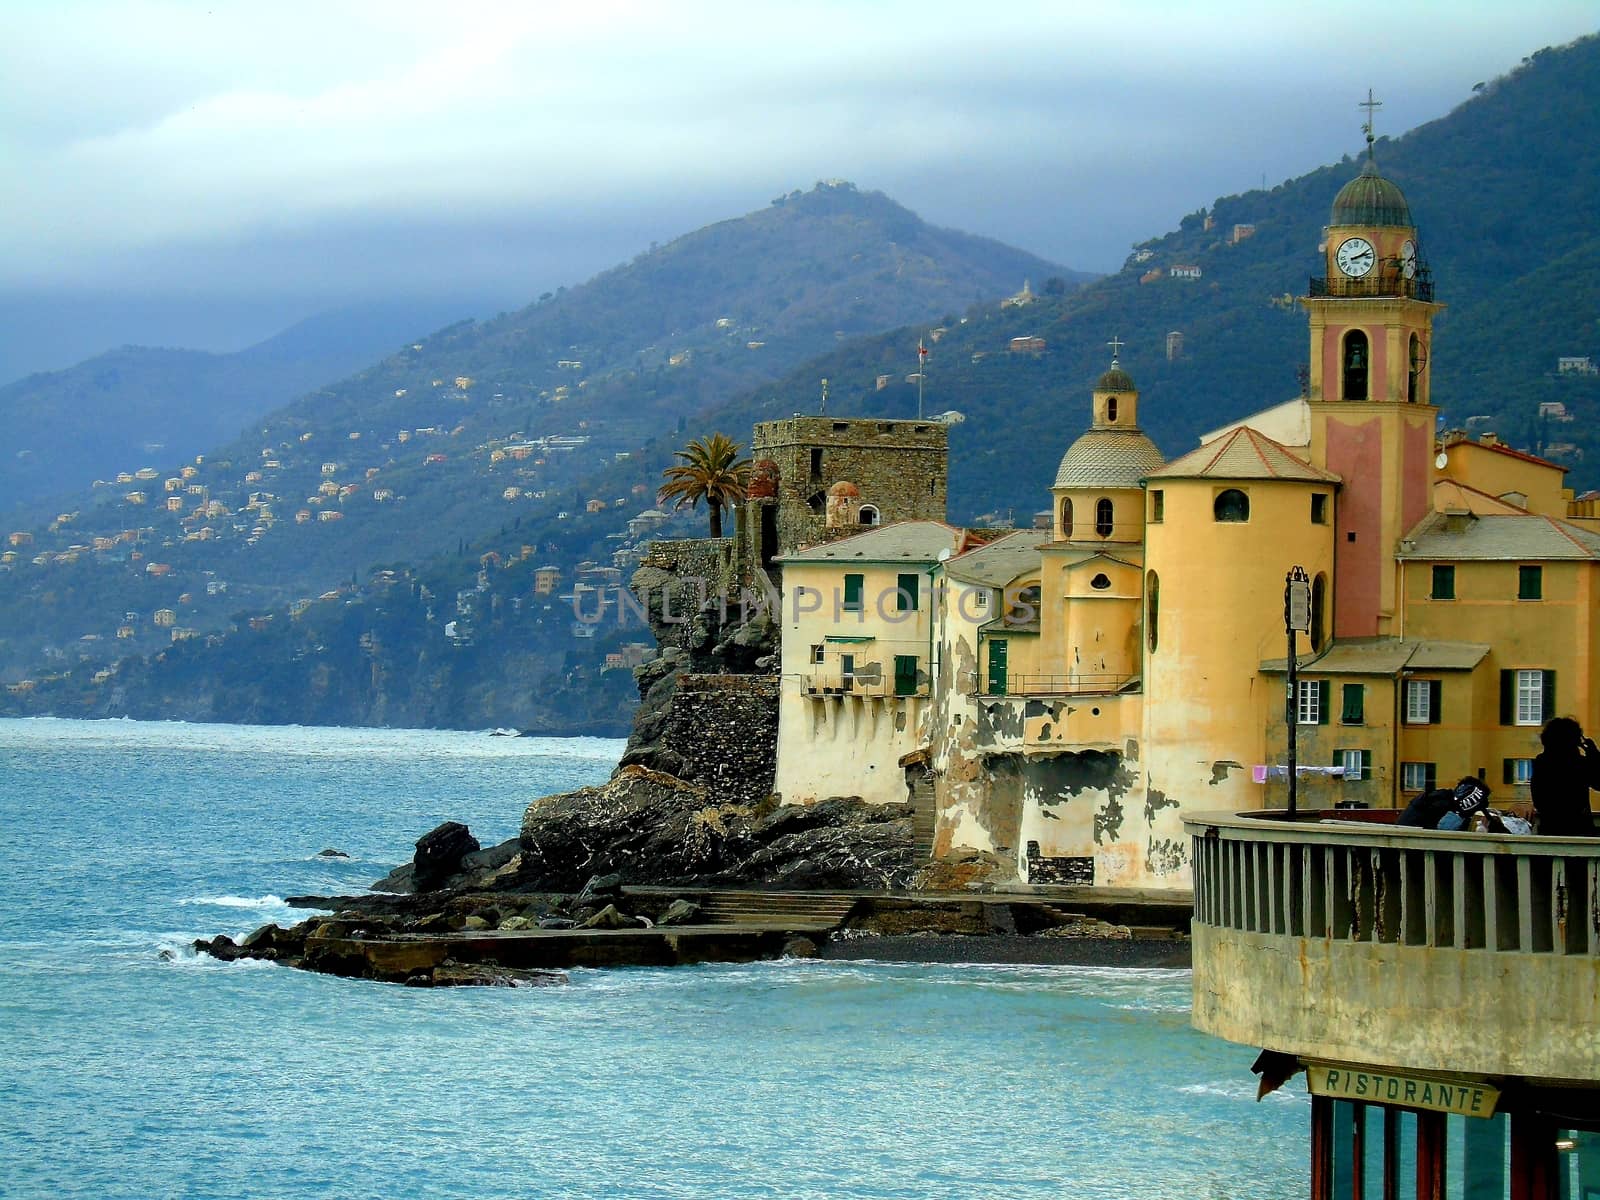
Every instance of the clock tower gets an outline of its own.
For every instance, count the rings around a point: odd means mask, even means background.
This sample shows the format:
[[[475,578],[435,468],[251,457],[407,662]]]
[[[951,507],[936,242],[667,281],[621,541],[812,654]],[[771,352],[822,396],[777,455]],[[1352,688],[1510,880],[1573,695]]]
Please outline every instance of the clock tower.
[[[1429,363],[1433,318],[1443,307],[1433,302],[1432,276],[1420,255],[1417,231],[1402,191],[1376,169],[1370,111],[1380,104],[1368,97],[1367,153],[1360,174],[1337,193],[1322,248],[1324,262],[1301,301],[1309,315],[1310,355],[1309,401],[1311,410],[1313,462],[1343,479],[1336,512],[1337,580],[1333,630],[1335,637],[1372,637],[1392,633],[1396,610],[1394,557],[1398,540],[1431,509],[1432,461],[1437,410],[1431,403]]]

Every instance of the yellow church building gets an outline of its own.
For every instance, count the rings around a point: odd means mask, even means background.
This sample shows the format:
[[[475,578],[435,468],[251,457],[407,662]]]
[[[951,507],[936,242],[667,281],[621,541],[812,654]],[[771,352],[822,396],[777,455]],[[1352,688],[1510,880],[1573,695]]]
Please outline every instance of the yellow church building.
[[[1488,781],[1497,804],[1524,798],[1540,725],[1558,712],[1600,722],[1591,676],[1600,650],[1600,532],[1569,512],[1561,467],[1501,445],[1491,436],[1437,435],[1430,355],[1437,304],[1407,200],[1369,159],[1334,200],[1318,273],[1305,295],[1311,362],[1308,394],[1203,435],[1197,448],[1168,462],[1139,428],[1139,389],[1116,360],[1092,387],[1088,429],[1066,449],[1051,491],[1051,527],[982,541],[935,521],[887,524],[778,557],[784,588],[777,790],[786,804],[842,795],[935,808],[935,856],[981,861],[991,882],[1189,888],[1191,878],[1185,813],[1282,806],[1289,722],[1296,731],[1301,805],[1403,806],[1414,794],[1471,773]],[[1296,692],[1286,692],[1285,579],[1298,566],[1311,582],[1311,631],[1296,636]]]

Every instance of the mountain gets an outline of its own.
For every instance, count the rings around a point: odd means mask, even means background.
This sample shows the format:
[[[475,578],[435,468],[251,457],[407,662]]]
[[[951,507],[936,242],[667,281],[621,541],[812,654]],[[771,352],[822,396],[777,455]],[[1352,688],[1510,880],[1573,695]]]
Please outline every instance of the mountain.
[[[133,346],[108,351],[66,370],[32,375],[0,388],[0,427],[9,432],[0,450],[0,513],[17,522],[20,509],[77,491],[96,478],[158,462],[180,462],[237,436],[245,426],[314,386],[350,373],[422,330],[435,327],[453,314],[431,306],[370,305],[313,316],[254,346],[229,354]]]
[[[438,597],[474,583],[475,551],[546,556],[569,565],[586,558],[609,561],[620,521],[651,505],[657,480],[652,464],[704,410],[857,335],[918,320],[929,323],[983,298],[1013,293],[1028,280],[1063,294],[1085,277],[999,243],[928,225],[883,195],[830,182],[780,197],[763,210],[689,234],[576,287],[547,294],[517,313],[444,327],[367,368],[260,418],[249,433],[188,462],[168,457],[159,470],[119,470],[116,482],[64,501],[54,522],[12,527],[20,544],[0,556],[0,670],[10,678],[39,674],[39,664],[102,662],[164,646],[171,627],[153,625],[152,613],[171,609],[181,632],[211,633],[295,601],[362,584],[374,565],[440,579]]]
[[[422,720],[432,724],[557,723],[627,678],[599,670],[595,652],[641,634],[614,627],[585,643],[565,605],[531,587],[540,561],[572,569],[637,543],[627,519],[649,505],[663,468],[686,436],[720,429],[743,439],[752,421],[814,408],[827,378],[830,413],[915,414],[914,345],[927,334],[926,411],[964,413],[951,438],[951,516],[961,522],[996,511],[1022,522],[1046,504],[1057,460],[1089,422],[1089,392],[1117,336],[1141,393],[1140,420],[1168,455],[1187,450],[1198,432],[1296,395],[1308,344],[1305,317],[1293,301],[1322,263],[1317,248],[1333,196],[1360,166],[1350,157],[1274,188],[1224,197],[1134,249],[1123,271],[1076,289],[1058,269],[1012,261],[980,287],[958,276],[937,282],[934,243],[956,264],[972,245],[913,224],[892,241],[882,231],[904,210],[847,188],[825,187],[683,240],[515,315],[445,329],[353,378],[271,416],[259,435],[196,470],[236,510],[223,545],[175,540],[160,527],[137,543],[172,569],[160,577],[86,553],[60,562],[76,526],[38,534],[49,565],[0,577],[0,657],[14,673],[49,644],[51,677],[35,700],[0,698],[15,710],[108,713],[270,713],[265,719]],[[1405,190],[1443,303],[1433,349],[1434,393],[1447,425],[1489,429],[1572,464],[1571,484],[1590,488],[1600,473],[1600,377],[1555,374],[1558,355],[1600,355],[1600,248],[1592,218],[1600,204],[1600,38],[1539,52],[1438,121],[1377,145],[1379,167]],[[136,649],[147,655],[106,687],[82,678],[113,651],[73,645],[74,631],[107,629],[106,611],[121,604],[142,615]],[[873,277],[911,310],[896,329],[887,301],[870,308],[888,331],[854,337],[842,313]],[[195,629],[241,627],[211,644],[194,637],[153,656],[146,624],[159,603]],[[237,511],[248,486],[284,495],[272,526]],[[119,492],[101,496],[93,519],[107,529],[129,512]],[[868,248],[825,251],[816,245],[866,228]],[[292,588],[307,602],[295,620],[269,607]],[[1038,285],[1028,303],[996,302],[1026,275]],[[228,599],[201,598],[197,584],[231,582]],[[532,656],[545,664],[537,684],[517,664]]]
[[[1014,514],[1019,523],[1048,505],[1048,489],[1060,456],[1089,422],[1089,389],[1107,364],[1114,335],[1127,344],[1121,359],[1141,390],[1140,422],[1167,455],[1186,451],[1200,432],[1297,395],[1309,341],[1304,313],[1294,301],[1323,263],[1318,247],[1333,197],[1361,166],[1350,157],[1273,188],[1221,197],[1167,233],[1137,245],[1121,271],[1063,296],[1043,295],[1027,306],[975,305],[933,345],[925,385],[926,411],[960,410],[967,420],[951,434],[951,514],[956,521],[987,513]],[[1579,491],[1600,487],[1600,375],[1557,374],[1558,356],[1586,356],[1600,362],[1600,46],[1600,35],[1531,55],[1510,75],[1483,86],[1448,116],[1376,145],[1379,169],[1405,191],[1444,311],[1436,323],[1432,391],[1446,428],[1485,429],[1570,467],[1568,484]],[[919,331],[906,328],[844,345],[708,418],[717,427],[742,432],[753,420],[814,408],[817,378],[830,379],[829,411],[905,416],[915,413],[916,391],[897,374],[881,391],[877,383]],[[1042,338],[1043,350],[1009,353],[1011,338]],[[1199,279],[1173,278],[1174,266],[1199,267]],[[1182,350],[1168,359],[1167,336],[1182,334]]]

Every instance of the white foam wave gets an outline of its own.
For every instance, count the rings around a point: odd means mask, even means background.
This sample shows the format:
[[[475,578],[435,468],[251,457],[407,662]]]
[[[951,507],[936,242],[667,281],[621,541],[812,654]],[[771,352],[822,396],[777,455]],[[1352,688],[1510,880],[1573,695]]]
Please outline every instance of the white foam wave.
[[[258,897],[248,897],[232,895],[184,898],[177,902],[182,906],[201,906],[244,909],[264,909],[288,907],[284,898],[274,895],[269,895]]]

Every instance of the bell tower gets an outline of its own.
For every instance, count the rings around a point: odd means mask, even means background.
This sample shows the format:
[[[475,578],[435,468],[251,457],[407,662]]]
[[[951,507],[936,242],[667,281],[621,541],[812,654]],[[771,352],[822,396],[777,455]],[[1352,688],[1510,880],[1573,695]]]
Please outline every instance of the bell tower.
[[[1337,593],[1334,608],[1335,637],[1371,637],[1390,633],[1396,610],[1394,556],[1399,539],[1430,510],[1436,408],[1431,403],[1429,356],[1434,316],[1444,307],[1434,302],[1431,274],[1420,253],[1417,230],[1401,189],[1378,172],[1374,154],[1372,113],[1382,105],[1368,94],[1364,129],[1367,145],[1361,172],[1337,193],[1325,233],[1322,272],[1311,277],[1307,295],[1300,301],[1308,311],[1313,462],[1343,478],[1336,516]]]

